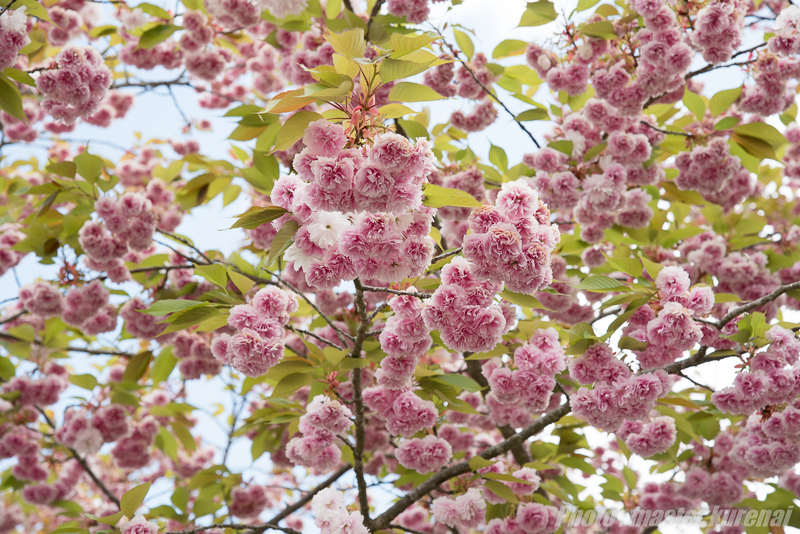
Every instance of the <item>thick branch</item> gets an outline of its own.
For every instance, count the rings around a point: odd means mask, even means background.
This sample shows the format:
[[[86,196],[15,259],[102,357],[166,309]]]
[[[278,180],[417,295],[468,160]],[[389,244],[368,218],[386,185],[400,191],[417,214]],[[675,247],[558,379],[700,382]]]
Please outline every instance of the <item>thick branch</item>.
[[[358,488],[358,495],[359,505],[366,525],[368,528],[371,522],[369,512],[367,489],[363,467],[363,456],[365,444],[365,425],[364,408],[362,392],[361,368],[355,368],[352,372],[353,396],[355,415],[355,430],[354,467]],[[356,307],[361,320],[357,332],[353,348],[349,357],[354,358],[361,358],[361,351],[370,324],[370,320],[366,312],[366,303],[364,297],[364,288],[358,278],[354,280],[356,291]]]
[[[434,264],[446,258],[451,256],[456,255],[462,252],[462,248],[458,246],[458,248],[451,250],[437,256],[434,256],[431,260],[431,264]]]
[[[720,329],[730,322],[738,316],[760,307],[773,301],[782,295],[788,292],[796,289],[800,289],[800,281],[781,286],[772,292],[760,298],[734,309],[729,312],[717,323],[716,327]]]
[[[396,517],[424,496],[435,489],[441,484],[455,477],[471,472],[469,462],[465,461],[440,471],[398,500],[387,510],[373,521],[370,530],[374,532],[387,528]],[[532,436],[538,433],[551,424],[556,422],[569,413],[570,409],[569,402],[566,403],[549,412],[521,431],[500,443],[483,450],[478,456],[488,460],[509,452],[514,447],[523,443]]]
[[[29,341],[12,335],[5,332],[0,332],[0,338],[2,338],[17,342],[27,343],[31,343],[39,346],[43,346],[52,350],[62,350],[68,352],[78,352],[92,355],[115,356],[126,358],[132,358],[135,354],[120,351],[71,347],[59,348],[48,347],[42,342],[38,340]]]

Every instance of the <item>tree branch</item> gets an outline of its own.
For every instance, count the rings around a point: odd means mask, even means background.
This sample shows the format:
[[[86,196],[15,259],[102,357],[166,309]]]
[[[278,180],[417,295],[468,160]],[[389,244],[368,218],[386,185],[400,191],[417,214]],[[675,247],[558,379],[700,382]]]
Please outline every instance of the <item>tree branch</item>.
[[[760,298],[732,310],[725,315],[716,325],[718,329],[722,328],[738,316],[775,300],[782,295],[788,292],[796,289],[800,289],[800,281],[781,286],[772,292]]]
[[[290,534],[303,534],[296,530],[288,527],[283,527],[273,523],[266,523],[258,525],[234,524],[218,523],[208,525],[179,531],[171,531],[164,534],[197,534],[214,528],[249,531],[248,533],[259,533],[271,530],[281,531]]]
[[[365,526],[370,527],[371,522],[369,510],[366,481],[364,477],[363,462],[363,456],[365,444],[365,426],[364,407],[362,393],[361,368],[355,368],[352,372],[353,396],[355,415],[355,429],[354,468],[358,489],[359,506],[364,517]],[[349,356],[351,358],[361,358],[361,351],[370,324],[370,320],[366,312],[366,305],[364,297],[364,289],[359,278],[355,278],[354,282],[356,290],[355,302],[361,321],[359,325],[353,347]]]
[[[432,297],[431,294],[398,290],[387,288],[370,286],[366,286],[362,285],[361,287],[363,291],[374,292],[383,292],[392,294],[397,295],[402,295],[416,297],[422,299],[426,299]]]
[[[434,256],[431,260],[431,264],[435,264],[437,262],[447,258],[451,256],[456,255],[462,252],[462,246],[457,248],[443,253],[437,256]]]
[[[121,507],[120,500],[111,492],[92,470],[86,461],[73,449],[69,447],[66,447],[72,456],[77,461],[99,489],[105,494],[108,499],[116,505],[119,510]],[[37,405],[36,408],[44,418],[50,428],[54,430],[56,429],[55,423],[42,408]]]

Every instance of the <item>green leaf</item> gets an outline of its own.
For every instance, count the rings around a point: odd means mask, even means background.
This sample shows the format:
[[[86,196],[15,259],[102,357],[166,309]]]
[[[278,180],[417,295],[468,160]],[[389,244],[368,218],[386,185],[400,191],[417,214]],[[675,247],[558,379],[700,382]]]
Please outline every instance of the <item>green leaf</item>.
[[[714,298],[715,296],[715,303],[736,302],[741,302],[741,298],[736,295],[728,293],[715,293]]]
[[[147,314],[148,315],[161,316],[180,311],[197,306],[205,304],[204,302],[189,300],[163,300],[154,302],[147,310],[138,310],[139,313]]]
[[[444,98],[431,88],[426,86],[411,82],[400,82],[392,88],[388,96],[388,101],[399,102],[415,102],[439,100]]]
[[[95,39],[106,36],[116,34],[117,32],[117,27],[113,25],[104,25],[92,28],[89,32],[89,36]]]
[[[145,13],[157,18],[165,20],[171,20],[172,16],[167,11],[162,8],[152,4],[148,3],[141,3],[135,7],[142,10]]]
[[[358,28],[338,34],[327,34],[323,38],[330,43],[336,52],[347,58],[363,58],[366,47],[366,42],[364,38],[364,29]]]
[[[381,79],[384,83],[398,79],[407,78],[425,71],[433,65],[435,60],[426,62],[422,62],[408,61],[400,59],[384,58],[381,63],[379,72]]]
[[[508,157],[503,149],[492,144],[489,153],[489,158],[490,162],[503,171],[508,171]]]
[[[189,490],[185,487],[180,486],[176,488],[171,497],[171,502],[180,510],[185,513],[187,509],[189,498]]]
[[[177,362],[177,360],[172,354],[171,350],[163,349],[156,358],[151,371],[150,377],[153,381],[154,384],[158,384],[168,379]]]
[[[656,263],[644,257],[640,252],[639,258],[642,262],[645,269],[652,279],[655,280],[661,270],[664,266],[658,263]]]
[[[760,159],[768,158],[778,161],[779,159],[773,146],[763,140],[734,132],[731,134],[730,139],[740,146],[747,153]]]
[[[601,292],[614,291],[626,291],[630,289],[619,281],[606,275],[591,275],[580,282],[576,287],[576,289],[587,291]]]
[[[484,480],[484,486],[498,496],[513,504],[518,504],[519,500],[509,486],[494,480]]]
[[[645,350],[648,346],[648,342],[641,342],[631,337],[622,337],[619,342],[617,346],[621,349],[634,350]]]
[[[144,351],[134,356],[129,359],[123,375],[123,380],[131,382],[136,382],[144,375],[148,368],[152,355],[152,353],[148,351]]]
[[[238,228],[255,229],[261,226],[277,219],[289,211],[277,206],[269,206],[265,207],[253,206],[245,212],[236,216],[238,220],[231,228]]]
[[[378,109],[382,116],[388,119],[400,118],[406,115],[412,114],[416,114],[416,111],[404,105],[398,103],[394,103],[383,106]]]
[[[540,0],[536,2],[529,2],[526,11],[524,12],[518,25],[522,27],[529,26],[537,26],[546,24],[555,20],[557,16],[553,3],[547,0]]]
[[[17,9],[25,5],[26,9],[25,13],[28,16],[33,16],[40,19],[52,22],[45,7],[40,3],[35,0],[17,0],[11,8],[12,9]],[[0,6],[8,6],[10,2],[7,0],[0,1]]]
[[[717,122],[714,127],[716,131],[722,131],[730,129],[739,124],[741,118],[735,117],[726,117]]]
[[[11,79],[23,84],[35,87],[35,81],[27,72],[11,67],[4,69],[2,74]]]
[[[776,149],[787,143],[786,138],[774,127],[768,124],[761,122],[750,122],[735,127],[734,132],[742,136],[746,136],[760,140],[767,143]]]
[[[225,267],[219,264],[213,264],[211,265],[206,265],[198,266],[195,270],[196,274],[217,285],[225,289],[227,282],[227,273]]]
[[[516,120],[521,122],[541,120],[550,120],[549,113],[545,109],[539,108],[534,108],[524,111],[516,116]]]
[[[3,111],[27,124],[29,120],[23,111],[21,95],[18,88],[5,75],[0,75],[0,107]]]
[[[598,21],[580,26],[578,29],[586,36],[608,40],[615,39],[617,38],[617,34],[611,22],[607,21]]]
[[[525,308],[536,309],[546,309],[544,305],[537,299],[531,295],[527,295],[510,291],[511,290],[505,289],[500,294],[501,297],[507,301]]]
[[[389,49],[393,51],[391,57],[396,59],[410,54],[426,46],[437,39],[439,37],[432,37],[428,35],[420,34],[403,34],[396,32],[391,35],[389,42]]]
[[[425,184],[423,191],[425,196],[423,203],[427,207],[440,208],[445,206],[466,207],[480,207],[483,205],[468,193],[457,189],[447,188],[430,184]]]
[[[325,7],[325,14],[326,18],[331,19],[336,19],[341,11],[342,5],[342,0],[329,0]]]
[[[468,59],[471,59],[474,54],[474,46],[469,36],[465,33],[455,28],[453,29],[454,33],[455,39],[461,51],[466,55]]]
[[[87,517],[93,520],[103,524],[111,526],[115,526],[122,517],[124,515],[122,511],[116,513],[108,516],[100,517],[90,514],[83,514]]]
[[[477,392],[483,389],[480,385],[471,378],[463,375],[455,374],[446,374],[442,375],[439,375],[429,378],[429,380],[455,386],[469,392]]]
[[[147,483],[134,487],[123,495],[120,501],[121,505],[120,508],[123,513],[130,518],[135,516],[136,512],[143,502],[149,490],[151,484],[148,481]]]
[[[480,456],[476,456],[469,460],[468,464],[471,471],[477,471],[477,470],[492,466],[495,462],[485,459]]]
[[[511,39],[509,40],[505,40],[499,43],[495,48],[492,54],[493,59],[497,59],[522,54],[526,50],[528,43],[520,40]]]
[[[293,242],[293,237],[299,227],[298,223],[295,221],[288,221],[278,231],[271,245],[266,262],[267,267],[273,264],[289,247]]]
[[[320,114],[309,111],[298,111],[285,122],[278,134],[275,146],[273,151],[281,151],[286,150],[292,146],[303,137],[309,123],[323,118]]]
[[[293,373],[286,376],[276,385],[270,398],[277,399],[286,399],[296,392],[297,390],[313,381],[313,377],[306,373]]]
[[[584,11],[593,7],[601,0],[579,0],[575,11],[579,12]]]
[[[89,374],[83,374],[81,375],[71,375],[68,380],[73,384],[74,384],[84,389],[91,391],[98,385],[98,381],[93,375]]]
[[[734,102],[738,99],[742,92],[742,87],[721,91],[715,94],[711,99],[709,103],[709,109],[713,117],[716,117],[731,107]]]
[[[86,179],[91,182],[97,181],[100,177],[103,166],[103,161],[100,157],[84,152],[75,157],[74,160],[77,172]]]
[[[77,171],[77,167],[74,162],[66,161],[62,161],[60,162],[56,162],[49,164],[46,168],[47,171],[57,174],[66,178],[74,179],[75,175]]]
[[[694,114],[698,121],[702,121],[705,115],[706,107],[705,102],[701,96],[690,91],[685,91],[683,99],[683,102],[687,108]]]
[[[614,268],[635,278],[642,276],[642,265],[639,259],[627,257],[608,257],[608,263]]]
[[[548,143],[548,147],[552,148],[570,156],[571,156],[573,149],[573,142],[566,140],[558,140],[560,141],[555,141]]]
[[[138,43],[137,48],[149,49],[164,41],[177,31],[183,28],[173,24],[162,24],[149,29],[141,35]]]

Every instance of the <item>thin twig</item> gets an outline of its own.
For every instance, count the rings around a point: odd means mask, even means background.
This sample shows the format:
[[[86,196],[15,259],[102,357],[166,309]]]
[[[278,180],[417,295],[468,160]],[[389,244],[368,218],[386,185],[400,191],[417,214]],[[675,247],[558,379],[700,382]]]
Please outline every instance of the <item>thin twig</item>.
[[[648,121],[641,120],[640,123],[647,126],[652,129],[661,133],[672,135],[678,135],[688,137],[694,137],[694,135],[690,133],[686,132],[674,131],[668,130],[664,130],[652,125]]]
[[[5,7],[1,9],[0,10],[0,16],[1,16],[7,12],[13,5],[17,0],[11,0],[11,2]]]
[[[164,534],[195,534],[217,528],[221,529],[242,530],[251,533],[261,533],[270,530],[275,530],[284,532],[288,534],[303,534],[292,528],[280,526],[274,523],[266,523],[258,525],[235,524],[219,523],[178,531],[171,531]]]
[[[353,467],[349,464],[345,464],[335,472],[327,479],[313,489],[307,492],[307,494],[293,504],[288,506],[282,511],[268,521],[268,524],[276,524],[307,504],[320,491],[328,487],[340,478]]]
[[[198,248],[190,241],[186,238],[163,230],[158,229],[157,231],[162,234],[175,240],[187,246],[193,250],[201,256],[205,261],[206,265],[210,265],[214,263],[209,257]]]
[[[344,348],[316,334],[304,329],[294,327],[290,325],[285,326],[286,329],[312,337],[330,346],[339,350],[345,350]]]
[[[456,255],[462,252],[462,246],[457,248],[446,252],[437,256],[434,256],[431,260],[431,264],[434,264],[438,262],[451,256]]]
[[[114,495],[96,475],[85,460],[73,449],[67,446],[67,448],[70,453],[90,477],[97,487],[105,494],[107,498],[117,506],[117,508],[121,508],[120,500]],[[55,423],[42,408],[37,405],[36,408],[44,418],[48,425],[54,430],[56,429]]]
[[[398,295],[417,297],[417,298],[424,299],[430,298],[432,295],[425,293],[412,292],[408,291],[391,289],[392,288],[387,288],[371,286],[365,286],[361,285],[363,290],[369,292],[383,292]]]

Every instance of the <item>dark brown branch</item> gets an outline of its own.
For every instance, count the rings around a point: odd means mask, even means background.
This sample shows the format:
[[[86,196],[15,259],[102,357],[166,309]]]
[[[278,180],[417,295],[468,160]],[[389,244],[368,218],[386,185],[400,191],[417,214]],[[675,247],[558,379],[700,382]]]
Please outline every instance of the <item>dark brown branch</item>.
[[[661,133],[671,135],[678,135],[688,137],[694,137],[694,135],[690,133],[684,132],[674,131],[668,130],[664,130],[652,125],[648,121],[640,120],[641,124],[645,125],[654,130]]]
[[[198,254],[205,260],[205,265],[210,265],[214,263],[207,255],[198,248],[190,241],[186,238],[163,230],[158,229],[157,231],[161,234],[166,236],[185,245],[196,252]]]
[[[271,530],[281,531],[288,534],[302,534],[298,531],[288,527],[283,527],[273,523],[266,523],[257,525],[217,523],[213,524],[179,531],[171,531],[164,534],[197,534],[212,529],[226,529],[248,531],[246,534],[251,534],[260,533]]]
[[[345,350],[344,348],[322,337],[307,330],[294,327],[290,325],[285,326],[286,329],[312,337],[330,346],[339,350]]]
[[[462,248],[461,247],[445,252],[437,256],[434,256],[431,260],[431,264],[435,264],[437,262],[447,258],[451,256],[456,255],[462,252]]]
[[[396,517],[424,496],[435,489],[441,484],[453,478],[472,471],[467,460],[440,471],[395,502],[391,507],[373,521],[370,529],[373,533],[387,528]],[[568,402],[549,412],[521,431],[500,443],[483,450],[478,456],[488,460],[509,452],[514,447],[523,443],[529,438],[538,433],[551,424],[556,422],[570,412],[570,406]]]
[[[760,298],[732,310],[720,319],[716,326],[719,330],[738,316],[760,307],[773,301],[782,295],[788,292],[796,289],[800,289],[800,281],[791,284],[783,285],[772,292]]]
[[[48,348],[55,351],[76,352],[93,355],[114,356],[126,358],[132,358],[136,354],[113,350],[67,347],[61,348],[47,347],[42,341],[38,340],[29,341],[5,332],[0,332],[0,337],[12,341],[26,343],[30,343]]]
[[[355,416],[355,429],[354,468],[358,489],[359,506],[364,517],[365,526],[370,527],[371,522],[369,510],[366,481],[364,477],[363,462],[363,456],[365,444],[365,421],[362,391],[361,368],[355,368],[352,372],[353,397]],[[366,312],[366,304],[364,296],[364,289],[358,277],[354,281],[356,292],[355,301],[360,321],[353,347],[349,356],[351,358],[361,358],[362,347],[370,324],[370,320]]]
[[[1,16],[7,12],[13,5],[17,0],[11,0],[11,1],[8,5],[1,9],[0,10],[0,16]]]

